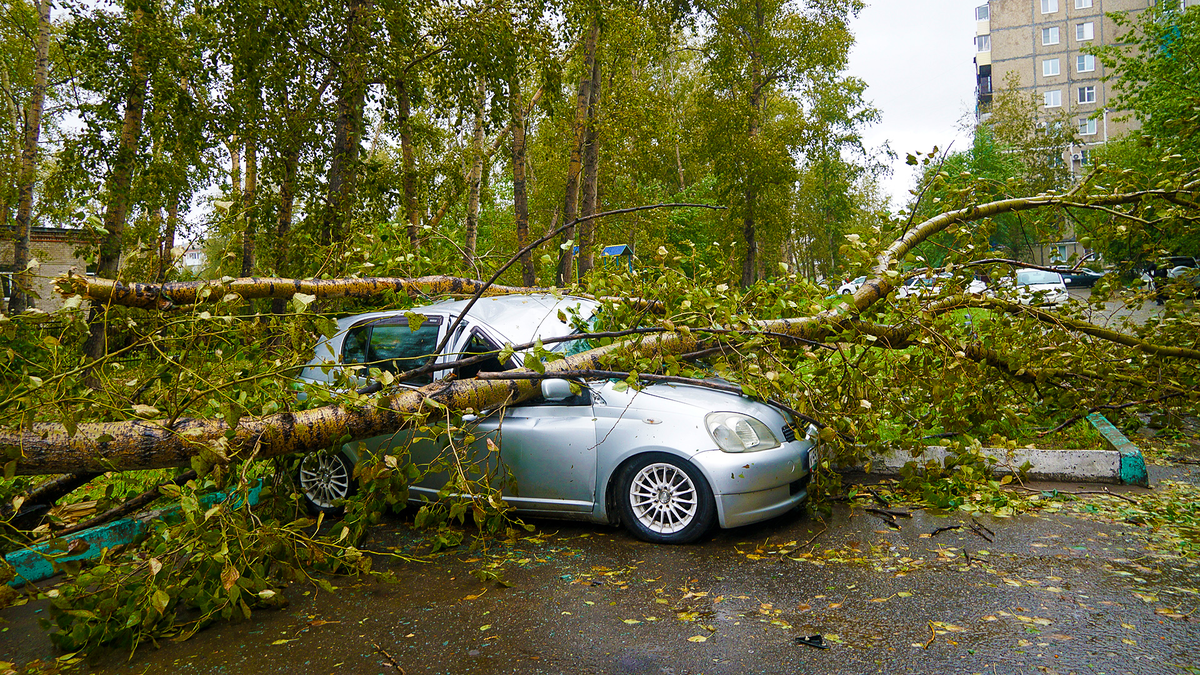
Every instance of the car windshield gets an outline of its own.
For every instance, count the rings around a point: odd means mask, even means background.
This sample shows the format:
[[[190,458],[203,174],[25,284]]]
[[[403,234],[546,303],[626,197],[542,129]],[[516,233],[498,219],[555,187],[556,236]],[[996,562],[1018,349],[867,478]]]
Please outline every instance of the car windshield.
[[[1018,272],[1017,277],[1017,283],[1021,285],[1054,284],[1059,283],[1061,280],[1059,273],[1050,272],[1039,270],[1023,270]]]
[[[594,348],[599,345],[593,345],[589,339],[581,338],[551,344],[547,346],[549,351],[567,356],[572,356]],[[574,316],[571,324],[577,328],[574,334],[593,333],[598,317],[596,313],[585,320]]]

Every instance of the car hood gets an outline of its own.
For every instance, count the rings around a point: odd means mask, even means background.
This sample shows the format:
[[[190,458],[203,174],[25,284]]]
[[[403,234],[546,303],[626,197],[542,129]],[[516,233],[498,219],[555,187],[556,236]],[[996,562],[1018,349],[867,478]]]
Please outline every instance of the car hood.
[[[601,395],[609,405],[627,407],[633,410],[671,412],[679,414],[691,414],[721,411],[746,413],[753,416],[774,429],[792,421],[789,414],[775,407],[734,393],[715,390],[696,385],[659,383],[648,385],[639,390],[628,389],[616,392],[615,382],[606,382],[600,391]],[[734,384],[721,380],[711,380],[715,383]]]

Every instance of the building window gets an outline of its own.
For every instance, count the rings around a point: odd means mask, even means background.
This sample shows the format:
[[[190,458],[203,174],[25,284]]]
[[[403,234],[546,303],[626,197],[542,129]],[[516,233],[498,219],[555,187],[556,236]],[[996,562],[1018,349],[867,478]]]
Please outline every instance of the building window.
[[[1059,43],[1059,27],[1048,27],[1046,28],[1042,28],[1042,45],[1053,45]]]
[[[990,35],[982,35],[975,38],[978,52],[986,52],[990,51]]]
[[[1092,7],[1092,0],[1075,0],[1075,9],[1084,9]]]
[[[1085,22],[1076,25],[1076,41],[1088,41],[1094,38],[1094,22]]]
[[[1063,262],[1067,260],[1067,244],[1056,244],[1049,247],[1049,252],[1051,256],[1051,260],[1054,262]]]
[[[990,16],[990,9],[989,5],[983,5],[976,8],[975,13],[977,21],[989,20]]]
[[[1041,12],[1044,14],[1054,13],[1058,11],[1058,0],[1041,0]]]
[[[1096,119],[1090,118],[1084,118],[1079,120],[1079,133],[1082,135],[1095,135],[1097,132],[1097,123]]]
[[[1052,90],[1044,93],[1044,107],[1050,108],[1055,107],[1061,107],[1061,90]]]
[[[993,93],[991,75],[987,76],[981,76],[979,79],[979,93],[984,95]]]
[[[1078,88],[1078,103],[1084,104],[1087,103],[1096,103],[1096,91],[1095,86],[1084,86]]]
[[[1081,165],[1089,165],[1089,151],[1085,149],[1082,149],[1079,154],[1080,160]]]
[[[1060,75],[1060,62],[1058,58],[1044,59],[1042,64],[1043,68],[1043,76],[1048,77]]]
[[[1091,72],[1096,69],[1095,60],[1095,56],[1088,54],[1077,56],[1077,72],[1083,73],[1084,72]]]

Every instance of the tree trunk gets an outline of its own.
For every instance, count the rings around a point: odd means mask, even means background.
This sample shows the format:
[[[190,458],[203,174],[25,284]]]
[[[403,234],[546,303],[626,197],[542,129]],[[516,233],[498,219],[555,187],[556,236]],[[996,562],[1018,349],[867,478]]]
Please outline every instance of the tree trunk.
[[[245,172],[245,184],[243,192],[242,215],[244,222],[242,245],[241,277],[248,277],[252,275],[255,261],[256,214],[257,210],[255,205],[257,181],[257,140],[252,134],[246,143]]]
[[[587,116],[587,129],[583,162],[583,176],[580,215],[584,217],[595,215],[598,207],[598,176],[600,141],[599,136],[599,102],[601,95],[601,59],[594,58],[590,86],[590,98]],[[594,265],[595,231],[597,220],[589,220],[580,223],[579,234],[579,257],[577,265],[578,278],[581,282]]]
[[[31,286],[31,276],[26,270],[30,259],[29,248],[34,184],[36,176],[37,153],[48,75],[49,30],[50,26],[50,0],[40,0],[37,5],[38,13],[38,34],[34,67],[34,82],[24,126],[24,146],[22,150],[18,186],[18,206],[14,233],[13,282],[8,310],[11,315],[22,312],[31,304],[25,290]]]
[[[468,178],[469,194],[466,217],[463,255],[464,269],[470,269],[474,264],[478,226],[483,165],[484,118],[486,95],[484,78],[479,77],[477,85],[477,96],[472,144],[471,148],[472,162]]]
[[[173,253],[178,224],[178,214],[181,198],[177,189],[172,195],[168,203],[166,223],[162,238],[162,244],[159,254],[159,268],[157,280],[160,284],[165,281],[175,263]]]
[[[758,191],[755,178],[747,168],[743,220],[743,232],[746,248],[743,261],[741,285],[747,288],[757,280],[758,248],[756,237],[756,218]],[[747,136],[750,153],[754,152],[760,131],[760,122],[762,99],[760,85],[762,77],[758,54],[752,54],[752,88],[749,101],[750,107]]]
[[[350,0],[346,24],[346,47],[343,64],[343,74],[337,102],[337,117],[330,169],[328,175],[328,192],[326,212],[321,233],[321,244],[328,245],[344,240],[354,193],[357,187],[359,155],[366,93],[367,43],[370,36],[368,25],[372,8],[372,0]]]
[[[517,244],[518,250],[526,248],[529,241],[529,221],[526,176],[526,130],[520,79],[515,74],[509,82],[510,96],[510,112],[512,119],[510,127],[512,134],[513,196]],[[536,270],[534,266],[531,252],[525,252],[520,259],[522,270],[522,283],[528,287],[536,284]]]
[[[287,150],[283,158],[283,178],[280,188],[280,202],[276,227],[276,246],[277,256],[275,264],[277,274],[288,273],[290,269],[290,251],[288,234],[291,230],[294,206],[296,173],[300,150],[298,144],[292,141],[293,145]],[[278,298],[272,300],[272,314],[283,314],[286,308],[286,299]]]
[[[587,129],[587,113],[590,102],[592,72],[599,33],[599,25],[598,18],[593,18],[585,48],[585,62],[577,93],[577,102],[573,130],[573,143],[568,168],[563,213],[563,223],[569,223],[576,220],[583,147]],[[570,227],[563,232],[556,281],[559,287],[569,285],[573,278],[574,256],[570,242],[575,241],[575,227]]]
[[[402,159],[402,179],[404,198],[404,204],[409,240],[414,249],[419,249],[421,240],[420,233],[420,214],[416,191],[415,151],[413,145],[411,121],[411,101],[407,86],[403,78],[397,78],[396,83],[400,120],[400,136]]]
[[[134,11],[133,21],[135,46],[131,57],[129,82],[118,149],[109,176],[107,193],[108,201],[102,222],[107,234],[100,243],[96,275],[101,278],[116,279],[118,274],[125,226],[128,213],[130,188],[137,151],[141,136],[144,107],[149,75],[149,59],[145,35],[147,18],[143,9]],[[85,356],[94,361],[107,352],[106,323],[97,305],[93,304],[89,313],[89,337],[84,347]]]

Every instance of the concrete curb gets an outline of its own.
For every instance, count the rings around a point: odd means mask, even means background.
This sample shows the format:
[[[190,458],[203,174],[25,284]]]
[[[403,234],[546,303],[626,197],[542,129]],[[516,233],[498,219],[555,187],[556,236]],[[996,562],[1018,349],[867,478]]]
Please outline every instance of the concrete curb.
[[[1030,479],[1069,482],[1126,484],[1150,487],[1144,458],[1139,448],[1127,438],[1103,416],[1097,413],[1087,418],[1102,436],[1108,449],[1102,450],[1055,450],[1020,448],[1011,451],[1003,448],[981,448],[983,454],[996,460],[993,468],[997,475],[1015,474],[1026,462],[1032,467],[1026,474]],[[916,457],[904,454],[870,456],[871,473],[896,476],[909,461],[915,461],[919,466],[932,461],[943,463],[946,458],[955,456],[947,446],[928,446],[922,454]]]
[[[998,475],[1014,474],[1027,462],[1032,467],[1026,474],[1030,479],[1069,482],[1109,483],[1122,484],[1122,466],[1124,458],[1120,452],[1109,450],[1054,450],[1019,448],[1011,451],[1003,448],[981,448],[982,455],[995,459],[994,472]],[[898,454],[887,456],[875,455],[870,458],[871,473],[895,475],[910,461],[915,461],[919,466],[932,460],[942,464],[945,459],[956,455],[946,446],[928,446],[919,457]],[[1141,466],[1144,473],[1144,459]],[[1139,452],[1137,458],[1142,459]]]

